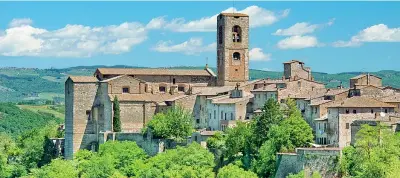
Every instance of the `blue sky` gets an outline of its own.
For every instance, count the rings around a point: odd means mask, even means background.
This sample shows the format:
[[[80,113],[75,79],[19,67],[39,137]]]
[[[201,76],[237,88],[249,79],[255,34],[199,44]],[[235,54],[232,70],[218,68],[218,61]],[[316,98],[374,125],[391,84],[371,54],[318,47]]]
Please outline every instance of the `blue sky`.
[[[222,11],[232,11],[232,2],[224,2],[21,2],[0,2],[0,67],[15,67],[60,68],[85,65],[125,65],[155,67],[184,66],[204,66],[208,57],[209,66],[216,66],[215,41],[216,37],[214,17]],[[265,70],[282,71],[282,62],[294,59],[302,60],[315,71],[331,73],[358,71],[400,70],[400,22],[398,18],[400,14],[400,2],[235,2],[235,11],[249,13],[251,22],[250,35],[250,68]]]

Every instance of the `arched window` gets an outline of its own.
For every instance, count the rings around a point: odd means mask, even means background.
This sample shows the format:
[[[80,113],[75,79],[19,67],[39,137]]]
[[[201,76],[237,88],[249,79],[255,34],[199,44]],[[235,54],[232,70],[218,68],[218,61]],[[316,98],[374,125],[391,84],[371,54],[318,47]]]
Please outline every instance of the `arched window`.
[[[241,56],[239,52],[234,52],[233,55],[233,60],[240,60]]]
[[[232,38],[233,42],[241,42],[241,36],[242,38],[241,32],[241,30],[240,26],[236,25],[232,28]]]
[[[222,44],[223,40],[223,37],[222,26],[219,26],[218,33],[218,38],[219,44]]]

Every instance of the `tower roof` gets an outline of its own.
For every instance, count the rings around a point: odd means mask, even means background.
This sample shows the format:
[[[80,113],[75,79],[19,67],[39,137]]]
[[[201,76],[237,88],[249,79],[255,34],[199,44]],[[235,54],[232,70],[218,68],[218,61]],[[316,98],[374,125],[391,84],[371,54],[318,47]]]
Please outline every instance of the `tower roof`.
[[[220,15],[225,16],[236,17],[234,16],[239,17],[250,17],[246,14],[240,13],[220,13]]]

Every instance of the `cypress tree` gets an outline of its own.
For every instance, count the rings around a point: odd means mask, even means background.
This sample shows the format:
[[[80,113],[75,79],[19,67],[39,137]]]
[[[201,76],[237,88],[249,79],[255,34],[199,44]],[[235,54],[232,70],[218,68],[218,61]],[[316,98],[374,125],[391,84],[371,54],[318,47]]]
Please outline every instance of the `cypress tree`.
[[[115,96],[113,102],[113,113],[114,111],[113,120],[113,131],[116,132],[121,132],[121,128],[120,113],[120,109],[119,102],[117,96]]]

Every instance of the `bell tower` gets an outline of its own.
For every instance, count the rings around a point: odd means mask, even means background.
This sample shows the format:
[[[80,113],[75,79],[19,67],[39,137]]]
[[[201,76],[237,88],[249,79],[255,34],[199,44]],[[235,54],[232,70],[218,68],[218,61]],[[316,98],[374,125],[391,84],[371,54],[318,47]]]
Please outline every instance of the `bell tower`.
[[[248,43],[249,21],[249,17],[247,14],[235,13],[220,13],[217,18],[217,66],[218,74],[217,85],[222,86],[230,85],[234,85],[248,81],[249,77],[249,71],[248,66],[249,58]]]

